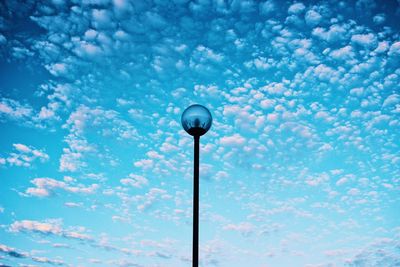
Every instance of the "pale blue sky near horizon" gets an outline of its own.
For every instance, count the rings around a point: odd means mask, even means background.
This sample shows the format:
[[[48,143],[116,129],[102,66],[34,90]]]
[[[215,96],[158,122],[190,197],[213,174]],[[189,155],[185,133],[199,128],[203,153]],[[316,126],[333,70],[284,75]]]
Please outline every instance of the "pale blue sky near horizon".
[[[15,1],[5,0],[0,5],[0,266],[101,266],[170,267],[191,266],[193,141],[180,125],[181,113],[194,102],[206,106],[213,115],[213,124],[209,132],[201,138],[200,199],[200,266],[231,267],[400,267],[400,23],[400,4],[398,0],[317,1],[187,0],[162,1],[90,0]]]

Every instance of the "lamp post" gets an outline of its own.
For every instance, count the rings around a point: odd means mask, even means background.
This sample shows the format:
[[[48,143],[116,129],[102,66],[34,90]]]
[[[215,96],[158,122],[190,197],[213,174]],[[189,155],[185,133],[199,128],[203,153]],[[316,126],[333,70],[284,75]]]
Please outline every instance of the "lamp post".
[[[199,249],[199,242],[198,238],[199,234],[199,150],[200,136],[204,135],[210,128],[212,124],[212,117],[210,111],[205,107],[201,105],[195,104],[185,109],[183,113],[181,118],[181,122],[183,127],[186,132],[194,137],[194,175],[193,210],[193,239],[192,262],[192,267],[198,267]]]

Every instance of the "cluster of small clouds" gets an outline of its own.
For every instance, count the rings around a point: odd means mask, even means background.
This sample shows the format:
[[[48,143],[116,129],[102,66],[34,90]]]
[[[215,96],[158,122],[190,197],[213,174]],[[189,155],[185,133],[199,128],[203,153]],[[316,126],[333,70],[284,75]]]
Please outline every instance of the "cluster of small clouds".
[[[99,187],[98,183],[87,186],[80,184],[76,185],[74,184],[75,180],[71,177],[65,176],[63,180],[58,180],[51,178],[43,177],[45,178],[35,178],[30,182],[36,187],[30,187],[26,189],[25,194],[29,196],[48,197],[54,194],[58,191],[62,191],[71,193],[86,194],[94,194]]]
[[[98,135],[104,138],[109,138],[111,137],[121,141],[130,141],[139,139],[138,133],[135,127],[129,122],[121,118],[118,112],[112,110],[108,110],[98,107],[93,109],[86,106],[79,106],[76,111],[71,113],[63,127],[69,130],[70,134],[66,136],[65,141],[68,145],[68,147],[63,149],[63,153],[61,156],[59,169],[63,172],[76,172],[87,166],[87,164],[84,159],[86,155],[93,155],[97,150],[96,145],[88,143],[86,136],[92,134]]]
[[[17,249],[7,246],[3,244],[0,244],[0,252],[10,257],[19,259],[23,259],[28,258],[37,263],[43,264],[44,263],[50,264],[56,266],[61,266],[65,265],[64,261],[55,259],[51,259],[44,257],[40,257],[32,255],[31,253],[18,251]],[[4,266],[8,266],[6,265],[1,265]],[[29,265],[24,265],[27,266]]]
[[[138,175],[132,173],[126,178],[121,179],[120,181],[123,185],[130,186],[138,188],[140,188],[143,186],[148,185],[148,179],[145,178],[145,177]]]
[[[172,196],[168,194],[166,190],[161,189],[157,188],[151,188],[145,195],[141,196],[139,195],[134,197],[136,202],[137,200],[140,204],[136,208],[140,211],[144,211],[154,205],[156,202],[168,200],[172,198]]]
[[[44,222],[28,220],[23,220],[21,221],[16,221],[11,224],[9,228],[10,232],[32,232],[47,235],[51,235],[62,236],[68,238],[76,239],[81,240],[92,240],[93,238],[89,235],[85,233],[85,228],[79,227],[78,231],[63,229],[61,220],[49,220]]]
[[[17,143],[18,144],[13,144],[13,145],[15,152],[11,152],[8,156],[4,157],[0,157],[0,165],[20,166],[23,167],[31,167],[33,163],[37,160],[38,160],[43,163],[49,160],[49,155],[47,154],[42,150],[37,149],[31,146],[28,146],[23,144]]]
[[[0,98],[0,121],[8,120],[17,122],[23,125],[30,126],[38,128],[42,128],[46,127],[46,123],[50,120],[58,120],[61,118],[55,114],[55,113],[58,108],[58,103],[50,103],[46,106],[41,107],[40,111],[36,111],[33,107],[28,104],[23,104],[16,100],[8,98]]]
[[[33,112],[31,107],[28,105],[24,105],[14,100],[5,98],[2,98],[0,104],[0,113],[3,117],[7,117],[13,119],[26,119],[31,117]]]
[[[146,239],[141,240],[138,244],[142,249],[122,248],[109,244],[107,235],[103,235],[99,238],[91,236],[85,227],[69,227],[67,228],[63,226],[62,220],[58,219],[50,219],[43,221],[27,220],[15,221],[10,225],[8,230],[13,234],[22,233],[28,234],[32,233],[40,236],[65,238],[65,240],[74,240],[79,241],[91,246],[96,249],[100,248],[106,251],[115,251],[125,255],[139,257],[170,258],[172,257],[171,245],[175,242],[171,240],[166,240],[158,241]],[[69,265],[62,260],[50,260],[44,257],[36,257],[32,255],[34,253],[18,252],[16,249],[0,244],[0,251],[11,257],[18,258],[26,258],[30,257],[34,262],[48,263],[54,265]],[[88,262],[93,263],[101,263],[109,265],[117,264],[118,261],[114,260],[103,261],[103,260],[91,258]],[[63,243],[54,243],[53,247],[61,249],[64,248],[70,248],[70,246]],[[120,262],[129,262],[135,266],[143,266],[124,259]],[[43,241],[42,243],[47,243],[47,241]]]
[[[363,250],[359,252],[352,258],[346,260],[346,266],[353,267],[359,267],[367,265],[374,266],[396,266],[400,262],[400,258],[397,252],[399,246],[399,242],[395,239],[391,238],[380,238],[375,240],[366,246]]]

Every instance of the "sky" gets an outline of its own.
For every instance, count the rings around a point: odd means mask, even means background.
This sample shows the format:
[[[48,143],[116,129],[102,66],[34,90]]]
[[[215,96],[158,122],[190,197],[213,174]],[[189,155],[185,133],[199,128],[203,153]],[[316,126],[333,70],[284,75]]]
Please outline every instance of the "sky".
[[[206,106],[213,116],[213,125],[207,134],[201,137],[200,174],[200,267],[400,267],[400,0],[321,1],[181,0],[78,0],[26,1],[6,0],[0,3],[0,266],[95,266],[178,267],[191,266],[192,238],[193,139],[181,128],[181,113],[194,102]]]

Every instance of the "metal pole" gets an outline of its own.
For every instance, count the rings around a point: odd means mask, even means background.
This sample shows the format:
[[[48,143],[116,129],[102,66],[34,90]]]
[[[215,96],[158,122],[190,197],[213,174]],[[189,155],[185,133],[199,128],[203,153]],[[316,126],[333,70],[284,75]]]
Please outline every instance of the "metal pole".
[[[193,204],[193,244],[192,259],[193,267],[198,267],[199,249],[199,242],[198,238],[199,234],[199,146],[200,136],[194,136],[194,181]]]

